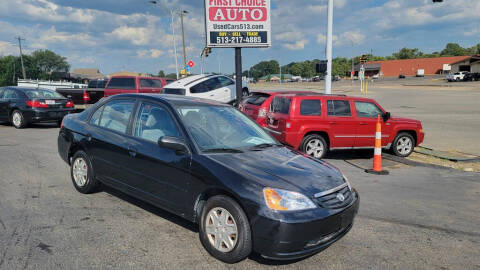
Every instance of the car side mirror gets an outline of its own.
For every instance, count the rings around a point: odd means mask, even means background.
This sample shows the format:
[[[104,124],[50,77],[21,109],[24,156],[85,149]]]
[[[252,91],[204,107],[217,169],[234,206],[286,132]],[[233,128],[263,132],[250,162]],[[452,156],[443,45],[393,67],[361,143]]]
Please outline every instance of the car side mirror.
[[[181,152],[185,153],[189,151],[186,144],[184,140],[176,137],[166,136],[164,136],[159,139],[158,144],[161,148],[162,147],[174,150],[177,152]]]
[[[391,117],[391,113],[390,112],[386,112],[383,116],[384,123],[385,122],[387,122]]]

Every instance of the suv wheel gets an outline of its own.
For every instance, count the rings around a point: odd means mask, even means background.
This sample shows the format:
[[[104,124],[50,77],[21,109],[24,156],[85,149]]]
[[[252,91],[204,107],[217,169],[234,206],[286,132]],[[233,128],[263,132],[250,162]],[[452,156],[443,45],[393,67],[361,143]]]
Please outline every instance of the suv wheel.
[[[392,148],[395,155],[402,157],[406,157],[410,155],[413,151],[415,146],[415,141],[413,137],[413,136],[408,133],[402,133],[398,134],[393,143]]]
[[[21,111],[17,110],[16,110],[12,113],[11,120],[11,121],[15,128],[20,129],[24,128],[26,125],[27,124]]]
[[[313,157],[318,159],[322,159],[327,154],[328,150],[328,145],[324,137],[320,135],[316,134],[312,134],[305,137],[302,142],[301,147],[301,151]]]
[[[77,191],[84,194],[88,194],[93,192],[100,186],[100,182],[94,178],[93,170],[87,155],[84,151],[77,151],[74,155],[72,159],[71,166],[71,176],[73,184]]]
[[[251,231],[248,219],[241,207],[233,200],[227,196],[219,195],[211,198],[207,201],[203,209],[200,224],[199,237],[202,244],[209,253],[217,259],[226,263],[236,263],[246,258],[251,253],[252,249]]]

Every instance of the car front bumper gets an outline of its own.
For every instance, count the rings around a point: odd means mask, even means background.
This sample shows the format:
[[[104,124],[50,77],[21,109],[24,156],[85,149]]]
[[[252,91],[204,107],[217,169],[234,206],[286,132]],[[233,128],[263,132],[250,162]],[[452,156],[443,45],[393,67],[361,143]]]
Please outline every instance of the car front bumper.
[[[353,222],[359,207],[359,196],[355,190],[355,199],[348,207],[338,210],[320,208],[300,213],[276,213],[269,217],[260,214],[252,223],[254,250],[266,258],[278,260],[291,260],[306,257],[322,251],[347,234],[353,226]]]

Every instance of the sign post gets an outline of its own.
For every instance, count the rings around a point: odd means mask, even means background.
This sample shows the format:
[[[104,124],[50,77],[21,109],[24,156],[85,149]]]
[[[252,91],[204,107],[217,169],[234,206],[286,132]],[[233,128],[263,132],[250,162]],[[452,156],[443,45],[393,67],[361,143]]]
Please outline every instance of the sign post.
[[[270,0],[252,0],[246,1],[232,0],[228,1],[220,0],[205,0],[206,47],[211,48],[235,48],[235,59],[236,91],[237,105],[241,103],[242,95],[242,54],[241,49],[246,47],[250,48],[271,47],[271,15]]]

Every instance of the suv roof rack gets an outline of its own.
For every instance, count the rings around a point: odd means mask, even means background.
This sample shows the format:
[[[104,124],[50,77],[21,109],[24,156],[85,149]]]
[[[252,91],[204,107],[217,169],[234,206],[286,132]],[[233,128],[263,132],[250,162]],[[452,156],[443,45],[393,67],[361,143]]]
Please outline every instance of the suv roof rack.
[[[332,94],[314,93],[287,93],[285,94],[278,94],[281,96],[340,96],[345,97],[348,95],[342,94]]]

